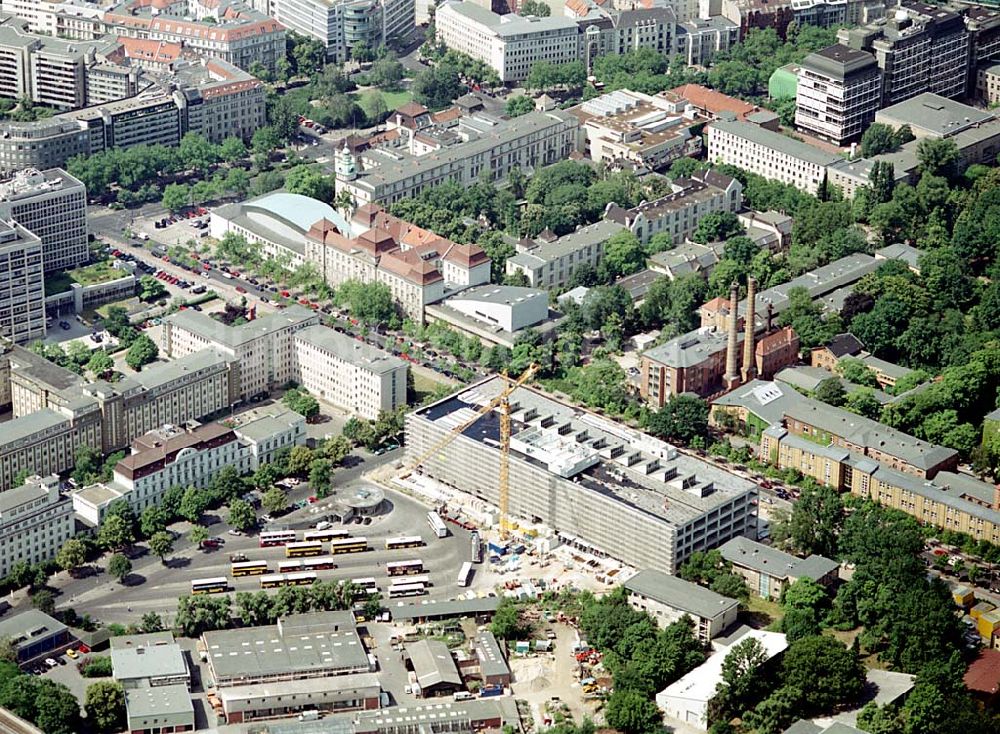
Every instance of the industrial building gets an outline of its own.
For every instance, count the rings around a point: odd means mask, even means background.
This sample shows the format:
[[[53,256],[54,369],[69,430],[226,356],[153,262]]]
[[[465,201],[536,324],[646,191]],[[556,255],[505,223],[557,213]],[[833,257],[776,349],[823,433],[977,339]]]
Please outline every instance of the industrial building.
[[[463,682],[454,658],[446,644],[440,640],[430,639],[422,639],[406,646],[406,652],[410,665],[416,677],[420,697],[430,697],[448,695],[463,689]]]
[[[529,518],[549,526],[562,541],[601,556],[609,556],[638,567],[673,573],[694,551],[712,549],[734,536],[756,536],[755,486],[708,463],[680,453],[673,447],[648,435],[522,386],[510,394],[511,420],[509,502],[511,515]],[[499,504],[500,416],[491,410],[452,441],[446,450],[432,455],[422,463],[422,474],[495,504]],[[456,394],[410,413],[406,419],[406,448],[409,461],[425,453],[498,395],[506,386],[502,378],[492,376]]]

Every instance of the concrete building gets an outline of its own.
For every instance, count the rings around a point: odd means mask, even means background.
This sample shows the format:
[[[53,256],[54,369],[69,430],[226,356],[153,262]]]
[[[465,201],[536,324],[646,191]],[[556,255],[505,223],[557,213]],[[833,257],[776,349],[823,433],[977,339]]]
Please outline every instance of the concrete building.
[[[171,632],[157,632],[131,636],[114,637],[111,646],[111,659],[114,679],[121,684],[125,690],[144,688],[155,688],[177,686],[189,691],[191,684],[191,672],[184,654],[180,647],[175,641]]]
[[[701,151],[701,136],[691,132],[699,129],[709,119],[699,116],[694,107],[683,98],[664,93],[654,96],[622,89],[599,96],[569,110],[579,120],[584,139],[584,154],[593,161],[613,166],[629,164],[654,170],[662,170],[681,157],[698,155]]]
[[[306,444],[306,420],[304,416],[279,404],[275,404],[270,406],[252,409],[227,420],[226,424],[231,426],[240,440],[247,445],[250,455],[250,465],[254,470],[275,460],[277,452]]]
[[[881,72],[881,107],[889,106],[925,92],[930,92],[951,98],[962,96],[965,92],[970,62],[970,35],[960,14],[942,7],[909,0],[903,0],[892,12],[875,22],[858,28],[842,29],[838,32],[838,41],[852,48],[870,52],[875,58]]]
[[[604,217],[628,228],[643,244],[647,244],[654,236],[662,234],[669,237],[675,245],[680,245],[695,232],[700,219],[708,214],[726,212],[737,213],[742,207],[742,184],[736,179],[710,170],[693,173],[690,179],[676,179],[671,182],[672,193],[626,210],[616,204],[610,204]]]
[[[334,63],[343,63],[351,58],[351,50],[360,43],[373,50],[383,46],[392,46],[409,37],[415,25],[415,0],[271,0],[271,15],[288,29],[321,42],[326,50],[327,60]]]
[[[161,734],[165,731],[179,732],[194,731],[196,726],[193,702],[187,688],[181,685],[135,688],[125,690],[125,705],[128,731],[132,734]]]
[[[361,638],[356,629],[353,614],[346,612],[319,612],[285,617],[272,626],[204,632],[201,639],[207,652],[209,669],[219,690],[257,684],[273,684],[278,687],[285,682],[341,676],[372,672],[372,665]]]
[[[46,329],[44,278],[44,248],[40,238],[12,220],[0,220],[0,335],[22,345],[45,337]]]
[[[711,464],[680,454],[668,444],[573,406],[566,405],[524,386],[510,395],[512,427],[510,462],[510,509],[512,516],[534,517],[553,529],[561,541],[596,554],[613,556],[631,565],[673,573],[695,550],[707,550],[736,535],[752,535],[756,528],[753,484],[718,471]],[[498,503],[499,415],[491,410],[471,430],[452,441],[448,452],[434,455],[423,464],[424,475],[470,493],[490,503]],[[503,381],[498,377],[482,380],[457,394],[410,413],[406,419],[407,457],[419,456],[499,392]],[[651,536],[660,539],[654,545],[643,540]]]
[[[267,392],[294,379],[294,333],[300,330],[319,323],[318,315],[297,305],[283,311],[269,314],[235,327],[226,326],[203,313],[188,310],[175,313],[164,320],[161,348],[166,356],[175,359],[209,348],[216,350],[238,364],[238,388],[236,392],[242,400]]]
[[[384,411],[390,412],[406,404],[408,364],[389,353],[323,326],[316,325],[297,332],[294,338],[294,369],[301,385],[316,397],[348,410],[355,415],[374,420]]]
[[[648,612],[660,627],[665,627],[686,616],[691,618],[694,623],[694,633],[701,642],[706,644],[712,639],[722,634],[736,622],[739,605],[739,601],[721,595],[696,584],[656,570],[642,570],[624,582],[630,605],[638,610]]]
[[[795,126],[839,145],[858,139],[874,119],[880,100],[880,77],[876,60],[871,54],[837,44],[808,55],[801,63],[798,74]]]
[[[425,698],[452,694],[464,688],[461,676],[450,650],[443,641],[432,639],[421,639],[406,646],[406,654],[416,678],[419,689],[418,696]]]
[[[569,63],[580,59],[580,32],[576,21],[556,16],[542,18],[534,16],[522,17],[515,14],[498,15],[485,8],[471,2],[449,2],[439,4],[435,13],[435,24],[438,41],[450,48],[466,54],[484,63],[495,71],[503,83],[520,82],[526,79],[534,63],[542,61],[554,64]]]
[[[676,44],[677,54],[683,57],[688,66],[697,66],[708,67],[716,54],[727,51],[739,42],[739,26],[721,15],[708,18],[692,18],[676,24]]]
[[[575,269],[585,264],[596,267],[603,259],[605,243],[617,233],[626,231],[624,226],[608,219],[582,227],[559,238],[550,231],[544,232],[534,240],[519,241],[516,246],[518,253],[506,260],[506,274],[523,273],[530,287],[551,289],[560,288],[568,283]]]
[[[15,652],[17,662],[21,664],[40,659],[64,648],[73,640],[68,628],[56,619],[38,610],[30,609],[13,616],[0,620],[0,638],[9,640]]]
[[[108,32],[121,36],[182,44],[200,55],[224,61],[247,71],[255,61],[272,71],[278,59],[284,57],[286,32],[281,23],[241,2],[212,3],[201,0],[179,0],[163,3],[167,8],[166,12],[142,0],[124,0],[104,13],[103,23]]]
[[[575,117],[561,110],[537,111],[505,121],[473,114],[459,119],[451,144],[433,149],[433,153],[419,155],[386,148],[375,148],[366,153],[365,163],[362,168],[352,154],[342,155],[337,162],[337,186],[350,192],[357,206],[375,202],[391,204],[404,198],[411,198],[450,179],[466,187],[479,180],[486,170],[494,182],[504,182],[513,168],[528,173],[566,158],[579,148],[579,124]]]
[[[713,652],[706,662],[688,673],[663,690],[656,694],[656,704],[668,719],[684,723],[690,728],[705,731],[709,729],[708,714],[710,703],[717,694],[717,688],[722,679],[723,663],[734,646],[747,639],[756,639],[764,649],[766,660],[763,664],[768,665],[788,648],[788,644],[784,634],[742,627],[728,639],[714,641]]]
[[[549,296],[546,290],[511,286],[484,285],[470,288],[427,308],[427,320],[443,322],[488,344],[500,344],[511,347],[518,334],[525,329],[538,327],[541,332],[549,332],[554,323],[545,323],[549,317]]]
[[[746,582],[751,594],[778,602],[784,590],[800,578],[808,578],[824,586],[829,586],[837,579],[839,566],[836,561],[817,555],[811,555],[805,559],[798,558],[770,546],[745,538],[732,538],[719,549],[724,559],[732,565],[733,572],[742,577]]]
[[[63,543],[75,534],[75,523],[71,501],[59,494],[59,476],[51,475],[44,478],[37,476],[28,477],[23,485],[0,493],[0,576],[6,576],[16,564],[24,563],[32,566],[53,560]]]
[[[5,424],[0,450],[0,491],[9,489],[15,476],[23,470],[34,471],[43,476],[64,472],[76,465],[75,452],[81,446],[87,446],[97,449],[101,449],[101,423],[99,411],[89,405],[78,408],[57,410],[47,408],[27,416],[10,421]]]
[[[378,710],[382,691],[377,673],[358,673],[318,678],[297,679],[280,683],[263,683],[225,687],[218,692],[225,722],[232,724],[293,715],[305,710],[315,710],[327,715],[345,712],[373,710]]]
[[[87,196],[85,187],[81,182],[61,169],[51,169],[43,172],[33,169],[26,169],[0,184],[0,219],[15,221],[42,240],[44,271],[71,269],[88,261],[88,229],[86,217]]]
[[[511,670],[498,641],[491,631],[487,629],[477,633],[473,643],[473,651],[478,662],[480,679],[484,686],[492,686],[509,687],[512,681]]]

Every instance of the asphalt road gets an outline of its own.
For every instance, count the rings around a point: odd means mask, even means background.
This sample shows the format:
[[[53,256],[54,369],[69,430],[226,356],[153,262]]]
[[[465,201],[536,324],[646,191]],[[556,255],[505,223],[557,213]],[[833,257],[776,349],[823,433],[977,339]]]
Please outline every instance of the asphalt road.
[[[136,623],[144,612],[155,611],[168,618],[173,616],[177,597],[190,593],[191,579],[228,575],[230,553],[243,552],[252,560],[268,560],[272,572],[276,571],[277,562],[285,559],[283,548],[259,548],[256,536],[230,536],[223,511],[208,513],[205,520],[217,519],[208,530],[225,541],[223,548],[212,551],[197,550],[182,535],[178,540],[174,552],[164,565],[143,546],[136,546],[132,574],[123,587],[104,572],[107,556],[97,563],[93,575],[75,578],[64,572],[53,577],[49,585],[57,590],[57,608],[73,607],[79,615],[86,613],[104,623]],[[383,593],[389,584],[384,563],[393,560],[422,559],[432,582],[428,598],[451,599],[459,592],[454,582],[460,565],[468,559],[469,540],[466,532],[449,525],[452,534],[446,539],[434,538],[426,521],[427,507],[408,496],[394,492],[386,492],[392,509],[369,525],[353,524],[344,527],[352,536],[369,538],[369,552],[337,556],[337,569],[317,572],[321,580],[375,577]],[[359,484],[362,473],[402,457],[400,449],[334,473],[336,492],[345,493],[348,487]],[[338,497],[335,493],[330,498],[283,516],[274,525],[300,529],[311,526],[328,511],[311,512],[314,508],[327,506]],[[401,535],[421,535],[427,544],[421,548],[388,551],[384,549],[384,538]],[[243,577],[231,580],[234,591],[259,590],[259,578]],[[288,493],[291,502],[303,499],[310,493],[308,487],[301,485]],[[171,530],[186,533],[189,525],[179,522]],[[29,601],[25,598],[17,606],[27,608]]]

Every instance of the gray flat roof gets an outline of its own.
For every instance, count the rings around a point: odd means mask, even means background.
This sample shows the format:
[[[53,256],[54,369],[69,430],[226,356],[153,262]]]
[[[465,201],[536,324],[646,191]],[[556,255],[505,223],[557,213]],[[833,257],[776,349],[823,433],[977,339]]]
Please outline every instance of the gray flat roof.
[[[896,259],[903,260],[909,267],[916,268],[920,257],[924,254],[924,251],[905,243],[895,243],[879,249],[875,251],[876,258],[881,257],[887,259]]]
[[[490,676],[505,675],[510,673],[510,669],[497,640],[491,631],[485,630],[477,634],[475,640],[475,647],[480,663],[481,671],[484,676]]]
[[[68,629],[65,625],[54,618],[38,610],[30,609],[9,618],[0,620],[0,639],[9,638],[13,640],[16,647],[20,647],[34,638],[51,635],[62,632]]]
[[[708,127],[715,127],[725,132],[766,147],[774,149],[786,154],[813,164],[824,167],[843,160],[840,156],[826,152],[816,147],[776,132],[771,131],[749,122],[717,120],[710,123]]]
[[[804,559],[800,560],[794,568],[794,576],[797,578],[808,578],[814,580],[821,579],[837,569],[839,565],[837,561],[818,555],[811,555]]]
[[[787,411],[794,405],[804,402],[807,398],[790,386],[775,382],[754,380],[712,401],[713,405],[740,407],[744,408],[768,424],[780,424]]]
[[[262,414],[234,428],[238,436],[254,441],[264,440],[290,428],[298,423],[304,423],[305,419],[301,414],[278,405],[282,410],[269,414]]]
[[[243,699],[266,699],[273,696],[296,695],[309,696],[313,694],[321,694],[333,691],[360,690],[376,693],[381,690],[379,676],[375,673],[359,673],[354,674],[330,676],[297,680],[281,681],[224,687],[218,690],[218,697],[224,701],[233,701]]]
[[[674,338],[665,343],[645,351],[642,356],[674,368],[687,368],[703,363],[713,355],[726,348],[728,337],[727,332],[719,331],[699,329]],[[742,344],[742,332],[738,339]]]
[[[33,436],[38,433],[64,424],[68,426],[69,420],[61,414],[50,408],[45,408],[26,415],[0,424],[0,430],[2,430],[2,442],[0,446]]]
[[[24,504],[40,499],[48,494],[48,489],[43,485],[27,482],[21,486],[12,488],[6,491],[0,492],[0,525],[5,524],[6,520],[2,515]],[[57,497],[50,507],[65,498]]]
[[[873,55],[865,51],[857,50],[841,44],[835,44],[808,55],[801,61],[801,70],[812,70],[829,77],[842,80],[852,75],[868,70],[877,71],[877,62]]]
[[[129,378],[137,383],[147,390],[152,390],[175,381],[186,374],[193,373],[221,364],[227,364],[229,360],[225,355],[211,348],[207,348],[174,360],[150,365]]]
[[[441,7],[449,7],[454,11],[490,29],[499,37],[506,37],[536,33],[544,33],[554,31],[577,31],[577,23],[571,19],[556,15],[546,17],[530,16],[525,17],[513,13],[501,15],[492,12],[486,8],[470,2],[446,3]]]
[[[116,636],[110,638],[110,647],[113,649],[128,649],[143,646],[162,644],[170,644],[175,642],[172,632],[166,631],[159,632],[147,633],[134,635]]]
[[[274,332],[299,324],[307,323],[311,321],[318,322],[318,317],[314,312],[297,305],[293,305],[284,310],[268,314],[239,326],[227,326],[204,313],[191,310],[180,311],[166,318],[169,322],[179,327],[198,334],[218,344],[230,347],[238,346]]]
[[[909,125],[916,130],[921,130],[936,137],[948,137],[996,118],[993,113],[972,107],[930,92],[926,92],[878,111],[875,120]]]
[[[114,678],[120,681],[147,678],[153,676],[179,676],[188,674],[188,669],[179,645],[173,643],[143,645],[129,648],[116,647],[111,650],[111,654]]]
[[[461,686],[462,680],[451,652],[445,643],[439,640],[431,639],[423,639],[406,646],[406,650],[421,688],[426,689],[439,684],[445,684]]]
[[[656,570],[646,569],[639,572],[624,583],[625,588],[632,592],[666,605],[702,618],[713,619],[738,606],[738,601],[721,595],[692,582]]]
[[[719,548],[721,554],[724,559],[735,565],[749,568],[759,572],[764,572],[774,577],[785,578],[792,575],[792,571],[800,559],[790,554],[744,537],[735,537],[728,541]]]
[[[452,296],[447,300],[473,300],[486,303],[505,305],[512,305],[532,299],[544,296],[547,302],[548,296],[546,290],[535,288],[514,286],[496,285],[491,284],[472,287],[461,291]]]
[[[193,720],[194,714],[193,705],[190,693],[185,685],[181,684],[127,689],[125,695],[127,712],[130,718],[146,719],[154,717],[177,716],[189,714]]]
[[[406,367],[406,362],[388,352],[321,325],[314,325],[298,331],[295,337],[330,353],[344,361],[374,374],[382,374]]]
[[[600,220],[599,222],[582,227],[551,242],[539,242],[536,248],[511,256],[508,261],[532,269],[541,265],[561,258],[589,246],[601,245],[617,233],[628,229],[621,224],[610,220]]]
[[[449,600],[445,601],[429,601],[414,603],[400,603],[395,606],[388,607],[394,620],[404,621],[427,617],[439,617],[443,618],[452,617],[468,616],[490,612],[495,612],[501,600],[497,597],[481,597],[483,598]]]

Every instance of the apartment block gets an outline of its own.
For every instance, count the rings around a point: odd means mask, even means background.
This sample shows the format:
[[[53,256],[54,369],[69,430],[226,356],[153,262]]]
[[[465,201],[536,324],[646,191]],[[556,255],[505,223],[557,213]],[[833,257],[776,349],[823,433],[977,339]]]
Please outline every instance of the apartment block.
[[[64,542],[75,534],[75,522],[71,501],[59,494],[59,476],[52,475],[45,477],[29,476],[22,486],[0,493],[0,575],[6,576],[15,565],[23,563],[34,565],[53,560]]]
[[[210,348],[222,353],[238,365],[238,395],[241,400],[264,394],[274,388],[295,379],[294,360],[294,334],[300,330],[319,323],[319,318],[314,312],[298,306],[293,306],[285,310],[260,317],[239,326],[227,326],[202,313],[189,310],[173,314],[165,319],[161,347],[165,355],[175,359]]]
[[[76,462],[75,453],[79,447],[86,446],[101,450],[101,420],[99,411],[90,406],[80,406],[77,410],[47,408],[5,423],[0,448],[0,491],[9,489],[18,473],[22,471],[33,471],[42,476],[61,473],[73,467]]]
[[[408,366],[406,362],[382,350],[318,324],[300,331],[295,334],[295,369],[303,387],[320,399],[346,409],[355,415],[374,420],[383,411],[392,411],[406,404]]]
[[[708,18],[693,18],[676,24],[676,44],[677,54],[684,58],[688,66],[709,66],[716,54],[727,51],[739,42],[739,26],[721,15]]]
[[[44,338],[46,331],[44,276],[44,249],[41,239],[12,220],[0,220],[0,336],[21,344]]]
[[[779,602],[785,589],[799,579],[807,578],[823,586],[831,586],[839,576],[839,564],[834,560],[818,555],[812,555],[804,559],[788,554],[773,547],[750,539],[741,537],[731,539],[719,549],[724,560],[731,564],[732,572],[744,578],[752,595]]]
[[[675,573],[693,551],[713,549],[735,535],[754,537],[756,530],[755,485],[718,469],[710,463],[680,453],[670,445],[621,424],[561,402],[525,386],[511,393],[510,510],[512,517],[533,517],[549,526],[563,543],[596,556],[609,556],[640,568]],[[423,465],[423,473],[495,506],[499,500],[499,414],[488,410],[473,434],[462,434],[453,440],[447,452],[434,453]],[[487,405],[502,389],[503,379],[494,376],[474,384],[456,394],[406,415],[406,447],[408,459],[421,456],[450,432],[463,415]]]
[[[839,43],[809,55],[801,62],[798,74],[795,123],[797,127],[839,145],[858,139],[874,119],[880,100],[880,76],[875,58],[869,53],[852,49]]]
[[[691,179],[676,179],[671,182],[672,193],[626,210],[616,204],[610,205],[604,217],[628,228],[643,244],[647,244],[653,237],[662,234],[668,236],[675,245],[679,245],[693,234],[701,218],[709,214],[725,212],[736,213],[742,208],[742,185],[737,179],[712,171],[702,171],[692,174]]]
[[[286,31],[281,23],[241,2],[208,2],[204,0],[165,0],[165,12],[144,0],[126,0],[104,12],[103,24],[107,32],[120,36],[182,44],[200,55],[220,60],[246,70],[255,62],[273,70],[277,60],[284,57]]]
[[[693,106],[683,98],[665,92],[654,96],[623,89],[599,96],[569,110],[579,121],[584,139],[584,154],[592,160],[612,166],[628,164],[653,170],[662,170],[680,157],[699,155],[702,147],[700,129],[708,119],[699,115]]]
[[[415,0],[272,0],[270,14],[288,29],[321,42],[325,48],[328,62],[341,63],[351,58],[351,51],[357,44],[364,44],[371,49],[391,45],[408,37],[415,26]]]
[[[498,15],[485,8],[470,2],[457,2],[447,1],[438,6],[435,15],[437,40],[450,48],[461,52],[481,61],[496,71],[502,83],[520,82],[526,79],[532,67],[539,62],[562,64],[580,60],[580,33],[577,23],[571,19],[557,16],[547,17],[508,15]]]
[[[976,69],[975,93],[976,99],[981,103],[991,106],[1000,104],[1000,63],[986,62]]]
[[[45,271],[70,269],[88,261],[88,228],[86,216],[87,196],[84,184],[61,169],[51,169],[44,171],[29,168],[18,172],[11,178],[0,183],[0,219],[13,220],[41,239],[43,248],[43,263]]]
[[[619,55],[642,48],[655,51],[666,56],[673,56],[679,40],[679,21],[689,20],[697,15],[697,4],[692,0],[613,0],[609,1],[585,0],[571,0],[564,5],[564,16],[575,21],[579,27],[581,59],[590,67],[596,57],[610,55]]]
[[[506,274],[511,275],[519,273],[524,275],[529,286],[536,288],[560,288],[568,283],[576,269],[583,265],[595,266],[603,260],[605,243],[617,233],[626,231],[625,227],[617,222],[607,219],[581,228],[557,238],[552,232],[544,232],[534,240],[519,241],[514,245],[519,252],[506,261]]]
[[[473,115],[461,117],[449,145],[435,148],[432,154],[418,155],[393,149],[377,148],[367,152],[363,168],[349,150],[337,160],[337,185],[350,193],[358,206],[375,202],[390,204],[451,180],[468,187],[486,175],[494,182],[504,182],[514,168],[527,172],[565,159],[579,148],[579,124],[575,117],[564,111],[555,110],[547,112],[534,112],[509,120]]]
[[[664,627],[686,616],[694,621],[694,634],[704,645],[723,633],[736,622],[739,605],[738,601],[716,593],[699,585],[656,570],[642,570],[624,582],[629,604],[635,609],[649,613],[660,627]]]

